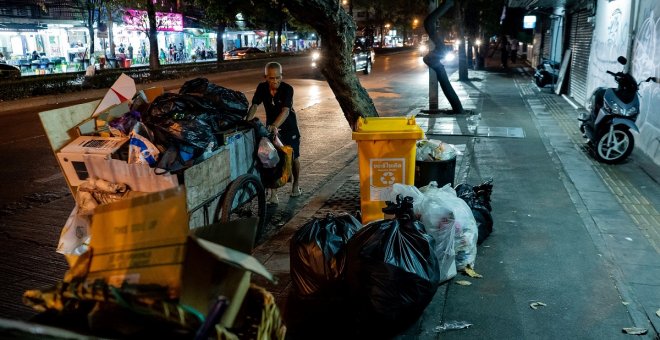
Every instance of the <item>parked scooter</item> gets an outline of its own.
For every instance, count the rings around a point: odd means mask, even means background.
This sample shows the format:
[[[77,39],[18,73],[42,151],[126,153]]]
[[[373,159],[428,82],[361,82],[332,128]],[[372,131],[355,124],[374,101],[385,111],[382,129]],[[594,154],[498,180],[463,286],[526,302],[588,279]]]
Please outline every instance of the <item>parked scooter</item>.
[[[587,104],[587,112],[582,112],[578,118],[580,122],[580,129],[592,148],[596,159],[604,163],[613,164],[622,162],[630,155],[634,147],[634,139],[630,130],[639,131],[635,123],[639,113],[640,102],[637,92],[641,82],[637,83],[633,76],[628,73],[606,71],[613,76],[618,85],[617,89],[600,87],[595,90]],[[621,65],[626,65],[627,61],[626,57],[620,56],[617,60]],[[649,77],[645,82],[656,81],[656,77]]]
[[[557,80],[560,65],[556,62],[547,59],[543,59],[541,64],[537,65],[536,70],[534,77],[535,83],[537,86],[542,88],[549,84],[555,84]]]

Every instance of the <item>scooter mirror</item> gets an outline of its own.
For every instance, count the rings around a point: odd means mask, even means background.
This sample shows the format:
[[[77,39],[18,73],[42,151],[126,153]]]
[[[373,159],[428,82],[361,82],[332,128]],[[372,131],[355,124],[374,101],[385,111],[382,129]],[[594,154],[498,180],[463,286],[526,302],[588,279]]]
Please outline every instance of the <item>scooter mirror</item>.
[[[621,56],[619,56],[617,60],[620,64],[625,65],[627,64],[627,59],[625,57]]]

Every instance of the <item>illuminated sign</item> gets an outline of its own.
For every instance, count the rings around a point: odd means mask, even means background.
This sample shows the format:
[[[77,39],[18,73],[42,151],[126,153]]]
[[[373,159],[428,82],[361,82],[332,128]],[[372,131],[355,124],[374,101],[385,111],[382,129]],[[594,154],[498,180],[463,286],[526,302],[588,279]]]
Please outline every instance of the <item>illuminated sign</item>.
[[[526,29],[534,29],[536,25],[536,16],[532,15],[525,15],[523,19],[523,28]]]
[[[172,13],[156,12],[156,22],[158,31],[171,31],[179,32],[183,31],[183,18],[181,13]],[[123,20],[127,29],[132,30],[147,31],[149,27],[148,20],[148,16],[146,11],[138,10],[126,10],[123,16]]]

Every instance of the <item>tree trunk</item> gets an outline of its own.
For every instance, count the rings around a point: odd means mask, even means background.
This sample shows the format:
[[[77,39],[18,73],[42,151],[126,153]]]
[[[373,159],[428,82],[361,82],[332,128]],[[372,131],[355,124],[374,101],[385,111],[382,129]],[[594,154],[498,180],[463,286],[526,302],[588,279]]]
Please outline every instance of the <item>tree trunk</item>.
[[[280,22],[276,36],[276,52],[281,53],[282,51],[282,38],[283,24],[284,23]]]
[[[439,18],[443,15],[453,6],[454,2],[453,0],[448,0],[438,7],[425,18],[424,23],[424,27],[427,33],[434,44],[434,49],[427,54],[423,59],[424,63],[436,72],[439,84],[444,94],[452,107],[453,113],[460,114],[464,113],[462,105],[449,80],[443,64],[442,63],[442,53],[444,49],[444,44],[442,38],[438,33],[436,28],[436,24]]]
[[[217,64],[220,68],[220,64],[224,61],[224,41],[223,37],[225,33],[226,29],[226,25],[223,23],[218,23],[217,30],[216,46],[217,56]]]
[[[148,35],[150,50],[149,58],[149,62],[150,70],[157,73],[160,71],[161,67],[159,59],[159,51],[157,37],[157,26],[154,3],[150,0],[147,0],[147,11],[149,23],[149,31]]]
[[[108,21],[107,19],[108,35],[108,40],[110,48],[110,58],[116,58],[114,47],[114,40],[113,29],[114,23],[112,19],[112,12],[109,4],[106,7],[107,11],[107,15]],[[105,50],[104,53],[105,55]]]
[[[459,45],[458,55],[459,67],[459,81],[467,81],[469,77],[468,75],[467,54],[466,55],[467,39],[465,29],[465,3],[458,4],[457,19],[459,27],[459,38],[461,42]]]
[[[367,92],[362,86],[352,68],[352,51],[356,29],[354,20],[341,8],[340,2],[334,0],[285,0],[285,4],[296,19],[313,27],[318,33],[322,41],[322,59],[321,70],[333,92],[351,128],[355,130],[357,126],[358,117],[378,116],[375,106]]]
[[[88,32],[90,36],[89,47],[89,55],[85,57],[87,58],[91,57],[94,53],[95,49],[94,47],[95,42],[94,35],[94,31],[93,24],[89,24],[88,28]]]

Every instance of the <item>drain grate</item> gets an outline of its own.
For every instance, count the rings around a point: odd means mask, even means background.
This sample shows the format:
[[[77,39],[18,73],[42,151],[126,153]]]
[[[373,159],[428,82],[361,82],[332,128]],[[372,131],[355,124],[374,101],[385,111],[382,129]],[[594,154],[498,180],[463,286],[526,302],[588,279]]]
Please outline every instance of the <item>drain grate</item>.
[[[348,180],[326,201],[322,208],[315,213],[315,217],[324,217],[327,213],[332,213],[336,214],[344,212],[354,214],[355,212],[360,210],[360,194],[359,181]]]

